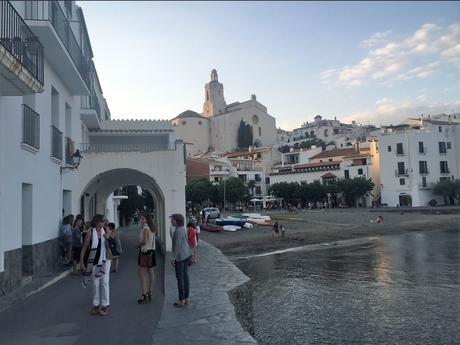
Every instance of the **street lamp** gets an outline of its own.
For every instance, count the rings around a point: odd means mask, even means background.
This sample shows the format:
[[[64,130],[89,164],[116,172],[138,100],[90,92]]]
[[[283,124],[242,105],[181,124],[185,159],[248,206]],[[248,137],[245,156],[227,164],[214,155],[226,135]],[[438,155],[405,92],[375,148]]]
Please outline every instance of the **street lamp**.
[[[60,171],[61,175],[73,170],[76,170],[80,164],[81,160],[83,157],[78,149],[73,153],[72,157],[71,155],[72,161],[72,165],[68,166],[62,166],[60,167]]]
[[[226,169],[225,171],[226,173],[223,179],[224,189],[223,193],[224,203],[224,213],[226,210],[226,178],[229,172],[229,169]]]

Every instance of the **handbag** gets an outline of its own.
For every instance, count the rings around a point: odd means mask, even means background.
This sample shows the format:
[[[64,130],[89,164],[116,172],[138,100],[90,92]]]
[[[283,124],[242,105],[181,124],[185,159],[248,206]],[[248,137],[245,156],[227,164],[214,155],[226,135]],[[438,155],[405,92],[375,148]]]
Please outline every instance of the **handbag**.
[[[153,262],[154,252],[153,250],[150,250],[146,252],[139,251],[139,266],[144,267],[149,267],[153,266]]]
[[[118,252],[116,240],[111,237],[108,237],[105,242],[106,244],[106,252],[107,258],[111,260],[114,259],[118,258],[120,255],[120,253]]]

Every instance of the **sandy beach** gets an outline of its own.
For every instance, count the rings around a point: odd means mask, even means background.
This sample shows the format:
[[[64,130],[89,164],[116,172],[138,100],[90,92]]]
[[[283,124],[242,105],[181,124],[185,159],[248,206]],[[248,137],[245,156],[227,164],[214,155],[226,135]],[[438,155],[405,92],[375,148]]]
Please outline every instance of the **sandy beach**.
[[[258,226],[253,229],[234,232],[213,233],[201,231],[200,238],[219,248],[228,256],[241,256],[258,254],[293,247],[365,237],[398,234],[413,231],[426,231],[446,229],[456,229],[460,227],[460,207],[455,207],[441,208],[403,209],[331,209],[316,211],[305,211],[297,213],[267,212],[261,213],[270,215],[273,221],[277,221],[286,227],[286,238],[272,240],[272,226]],[[383,216],[385,222],[381,223],[370,222],[376,220],[379,215]]]

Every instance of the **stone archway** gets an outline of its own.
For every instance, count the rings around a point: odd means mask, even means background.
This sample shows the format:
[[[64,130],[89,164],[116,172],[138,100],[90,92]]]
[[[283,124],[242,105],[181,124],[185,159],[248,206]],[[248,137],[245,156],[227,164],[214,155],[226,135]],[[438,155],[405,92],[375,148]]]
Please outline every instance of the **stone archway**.
[[[113,191],[119,187],[130,185],[138,185],[148,191],[152,197],[155,207],[155,225],[158,230],[158,235],[161,243],[166,244],[166,235],[165,230],[167,226],[165,216],[165,197],[163,192],[156,182],[154,178],[134,169],[124,168],[119,168],[106,171],[95,176],[85,187],[82,191],[83,203],[84,210],[81,210],[84,214],[90,217],[95,213],[99,213],[104,214],[106,207],[105,203],[107,198]],[[85,202],[93,196],[96,202],[93,211],[89,202]]]

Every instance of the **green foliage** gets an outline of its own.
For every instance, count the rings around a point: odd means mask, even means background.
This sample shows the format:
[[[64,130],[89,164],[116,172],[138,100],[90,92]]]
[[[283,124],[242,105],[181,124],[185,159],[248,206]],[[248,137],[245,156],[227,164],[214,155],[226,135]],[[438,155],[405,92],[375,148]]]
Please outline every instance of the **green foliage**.
[[[347,205],[351,206],[355,206],[356,199],[365,195],[373,189],[374,185],[371,178],[367,179],[363,177],[356,177],[353,179],[341,179],[336,182],[337,187],[337,191],[343,193]]]
[[[252,191],[251,192],[251,195],[254,195],[254,189],[256,185],[256,182],[254,180],[250,180],[249,182],[248,180],[247,186],[248,190]]]
[[[443,195],[446,201],[448,199],[450,200],[450,204],[454,204],[454,199],[458,199],[460,204],[460,179],[456,179],[455,181],[449,180],[445,179],[447,180],[442,180],[435,184],[433,188],[433,194],[438,195]]]
[[[186,200],[196,204],[201,204],[205,201],[209,199],[215,202],[218,198],[217,187],[212,184],[208,179],[204,178],[192,181],[186,185]]]
[[[225,187],[225,198],[226,202],[234,203],[245,200],[246,191],[246,187],[241,179],[237,177],[228,177],[225,181],[221,181],[219,185],[219,199],[224,201],[224,185]]]
[[[300,186],[298,183],[294,182],[279,182],[281,183],[276,183],[271,185],[269,189],[270,194],[274,195],[278,198],[282,198],[286,201],[293,201],[297,199],[298,199],[299,194]]]
[[[242,120],[241,120],[237,135],[237,143],[239,148],[247,148],[252,145],[253,145],[253,133],[252,126]]]
[[[121,217],[126,221],[131,218],[137,209],[142,210],[146,204],[146,200],[144,196],[138,194],[137,186],[127,186],[123,188],[123,194],[128,196],[128,199],[122,199],[118,208]],[[152,203],[153,206],[153,200]],[[151,200],[151,195],[150,198]]]

